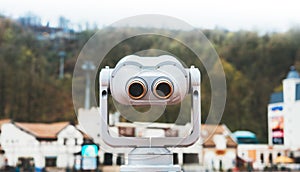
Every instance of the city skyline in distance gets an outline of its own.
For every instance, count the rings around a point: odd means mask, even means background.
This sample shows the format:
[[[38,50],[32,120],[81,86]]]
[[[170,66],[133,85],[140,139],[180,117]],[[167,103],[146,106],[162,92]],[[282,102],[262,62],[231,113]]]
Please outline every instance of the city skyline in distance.
[[[299,27],[300,23],[300,16],[296,14],[300,3],[294,0],[280,1],[273,1],[267,0],[262,2],[257,0],[249,1],[240,1],[236,0],[222,1],[213,0],[211,1],[194,1],[190,0],[178,2],[163,1],[155,0],[143,2],[137,0],[121,1],[114,0],[102,2],[94,0],[79,1],[79,0],[70,1],[48,0],[44,1],[32,0],[23,1],[9,0],[2,0],[0,3],[0,14],[16,19],[21,16],[31,13],[41,17],[43,26],[49,22],[51,26],[57,26],[59,17],[62,16],[70,20],[70,25],[75,28],[79,25],[85,26],[88,22],[92,28],[96,25],[100,28],[107,26],[123,18],[144,14],[158,14],[171,16],[185,21],[195,27],[205,29],[223,28],[231,31],[244,30],[253,30],[261,32],[283,32],[293,27]]]

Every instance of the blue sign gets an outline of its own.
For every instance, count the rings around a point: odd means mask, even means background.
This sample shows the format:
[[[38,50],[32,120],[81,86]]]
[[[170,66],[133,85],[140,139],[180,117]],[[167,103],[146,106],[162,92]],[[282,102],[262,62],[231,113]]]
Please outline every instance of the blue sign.
[[[89,144],[91,145],[84,145],[83,144],[81,153],[82,157],[97,157],[98,153],[98,146],[94,144]]]
[[[274,111],[282,111],[283,109],[283,107],[281,106],[274,106],[276,107],[272,107],[271,110]]]

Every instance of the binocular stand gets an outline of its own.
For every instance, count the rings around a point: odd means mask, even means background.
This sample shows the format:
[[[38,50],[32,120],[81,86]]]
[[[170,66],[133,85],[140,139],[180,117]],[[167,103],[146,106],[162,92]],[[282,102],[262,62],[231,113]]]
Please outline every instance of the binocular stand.
[[[139,147],[134,149],[129,153],[128,158],[128,164],[126,165],[122,165],[120,169],[120,172],[181,172],[181,167],[178,165],[174,165],[173,162],[173,153],[168,150],[167,148],[161,147]]]

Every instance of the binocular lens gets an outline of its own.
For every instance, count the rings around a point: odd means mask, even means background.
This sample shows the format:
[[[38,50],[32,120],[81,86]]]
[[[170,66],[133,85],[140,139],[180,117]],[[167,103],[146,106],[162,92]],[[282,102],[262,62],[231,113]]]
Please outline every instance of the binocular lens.
[[[157,82],[157,83],[154,88],[154,93],[158,98],[165,99],[169,98],[173,92],[173,88],[170,82],[166,81],[161,81]]]
[[[146,93],[146,88],[144,84],[142,82],[138,81],[134,81],[129,85],[128,90],[129,96],[133,99],[139,99],[143,97]]]

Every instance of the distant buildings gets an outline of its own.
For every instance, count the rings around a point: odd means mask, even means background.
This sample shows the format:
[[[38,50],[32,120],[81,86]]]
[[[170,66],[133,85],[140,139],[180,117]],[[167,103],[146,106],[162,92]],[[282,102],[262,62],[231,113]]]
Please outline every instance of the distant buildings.
[[[61,122],[48,124],[42,123],[27,123],[13,122],[9,120],[4,120],[1,129],[1,142],[2,154],[0,154],[0,168],[6,165],[14,167],[33,166],[36,170],[53,167],[58,168],[80,169],[84,168],[84,162],[89,159],[82,156],[85,154],[90,154],[90,152],[83,153],[84,146],[91,145],[92,141],[75,126],[67,122]],[[225,170],[234,168],[236,163],[237,144],[231,136],[231,133],[225,125],[202,125],[201,134],[202,136],[197,143],[187,148],[172,148],[174,155],[174,162],[181,165],[194,164],[199,164],[206,169],[221,169]],[[150,128],[133,127],[133,124],[127,123],[118,123],[110,129],[116,131],[118,135],[126,136],[147,137],[160,135],[169,137],[182,136],[189,127],[185,126],[157,123],[151,124]],[[97,164],[98,159],[102,165],[120,165],[126,163],[127,159],[125,153],[112,154],[100,148],[98,153],[98,149],[92,153],[97,154],[99,159],[94,158],[94,161],[87,162],[88,165],[92,164]],[[91,146],[89,149],[93,149]]]
[[[33,32],[38,40],[42,41],[45,40],[61,40],[63,39],[68,40],[72,40],[76,38],[75,31],[69,27],[70,22],[66,18],[62,17],[59,18],[59,27],[51,27],[48,22],[44,27],[41,23],[41,19],[37,16],[33,14],[28,14],[27,16],[21,17],[18,19],[18,23],[24,27],[26,28],[30,28]]]
[[[270,146],[266,144],[239,144],[237,150],[238,154],[238,159],[244,163],[244,167],[246,164],[246,169],[251,167],[253,169],[258,170],[262,170],[267,167],[271,167],[276,164],[275,160],[280,156],[286,156],[286,149],[282,146]]]
[[[76,127],[68,122],[61,122],[48,124],[42,123],[26,123],[12,122],[8,122],[3,124],[1,128],[1,146],[4,153],[5,161],[4,160],[5,165],[16,167],[19,166],[27,166],[25,165],[33,166],[37,169],[42,169],[46,167],[71,168],[74,168],[76,162],[79,162],[75,160],[80,158],[81,152],[81,148],[84,143],[85,139],[87,139],[83,133],[79,131]],[[80,167],[80,160],[79,164]]]
[[[238,131],[232,134],[230,130],[224,125],[201,125],[201,139],[191,146],[187,148],[171,148],[174,155],[174,163],[179,164],[184,166],[188,164],[198,164],[198,169],[205,170],[227,170],[232,169],[237,166],[242,170],[256,169],[260,170],[280,164],[280,159],[289,158],[293,158],[295,162],[300,163],[300,139],[299,135],[300,127],[300,77],[295,68],[291,68],[291,70],[283,81],[283,91],[271,95],[270,102],[268,106],[268,114],[269,144],[257,144],[256,135],[248,131]],[[95,145],[87,135],[83,133],[83,129],[87,131],[91,131],[96,128],[84,128],[85,126],[75,126],[67,122],[54,123],[50,124],[38,123],[25,123],[13,122],[9,120],[2,120],[0,123],[1,128],[0,143],[0,168],[4,165],[17,166],[20,164],[34,164],[35,168],[40,169],[47,167],[70,168],[80,169],[94,166],[99,162],[103,165],[121,165],[127,162],[127,154],[121,151],[115,154],[108,152],[100,146],[100,150],[95,147],[83,147],[88,144]],[[147,124],[118,122],[118,118],[114,118],[113,123],[109,124],[111,133],[116,137],[165,137],[184,136],[190,128],[189,124],[185,125],[180,125],[156,123]],[[89,120],[100,121],[96,107],[91,109],[79,110],[79,121],[85,121],[90,126]],[[300,164],[289,164],[292,169],[300,169]],[[91,155],[92,152],[93,157],[85,157],[82,155]],[[83,153],[83,150],[89,150],[93,151]],[[89,165],[83,166],[84,162]]]
[[[268,106],[268,113],[269,135],[269,145],[283,145],[288,148],[292,150],[299,151],[300,149],[300,139],[299,135],[300,127],[299,123],[300,121],[300,79],[299,74],[293,66],[287,76],[283,81],[283,92],[273,93],[271,96],[270,102]]]
[[[224,124],[222,125],[208,125],[206,124],[201,126],[201,141],[203,146],[202,153],[203,159],[201,160],[201,164],[206,168],[204,169],[213,170],[226,170],[233,169],[237,164],[236,165],[237,161],[236,162],[237,156],[237,148],[238,144],[232,136],[232,134],[230,130]]]
[[[274,93],[270,97],[270,101],[268,107],[268,144],[239,144],[238,149],[238,157],[247,161],[251,163],[254,168],[262,170],[266,167],[271,167],[280,164],[278,161],[280,158],[292,158],[294,161],[294,163],[300,163],[300,139],[299,135],[300,127],[300,79],[299,74],[293,66],[286,77],[283,81],[283,91]],[[290,168],[294,169],[298,169],[300,168],[299,164],[290,164]]]

